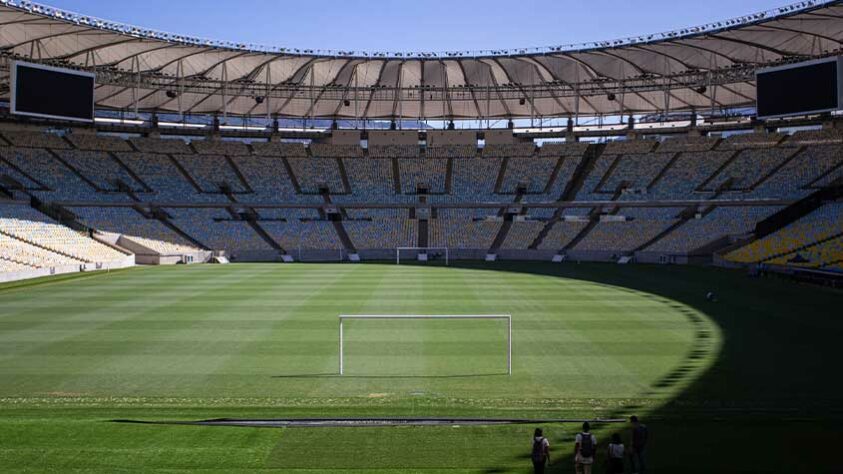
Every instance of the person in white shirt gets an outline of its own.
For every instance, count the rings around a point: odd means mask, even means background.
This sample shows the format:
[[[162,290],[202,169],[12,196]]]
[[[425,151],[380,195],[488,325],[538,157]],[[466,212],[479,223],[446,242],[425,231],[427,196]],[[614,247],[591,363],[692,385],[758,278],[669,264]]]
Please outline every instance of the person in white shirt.
[[[612,435],[611,442],[608,446],[608,450],[607,454],[608,458],[608,472],[611,474],[624,474],[624,458],[625,448],[622,442],[619,434],[616,433]]]
[[[595,436],[590,433],[590,423],[584,422],[582,432],[576,435],[575,442],[575,469],[578,474],[591,474],[593,465],[595,460],[597,441]]]

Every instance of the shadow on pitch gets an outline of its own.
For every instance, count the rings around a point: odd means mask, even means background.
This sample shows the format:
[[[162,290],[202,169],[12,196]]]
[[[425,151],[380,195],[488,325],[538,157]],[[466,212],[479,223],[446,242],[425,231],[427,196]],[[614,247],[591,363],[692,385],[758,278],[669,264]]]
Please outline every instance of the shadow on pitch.
[[[322,378],[329,379],[333,378],[340,379],[445,379],[468,378],[478,378],[493,377],[508,376],[507,372],[498,372],[496,373],[461,374],[423,375],[370,375],[364,374],[342,375],[335,373],[305,374],[288,374],[271,376],[272,378],[283,379],[315,379]]]

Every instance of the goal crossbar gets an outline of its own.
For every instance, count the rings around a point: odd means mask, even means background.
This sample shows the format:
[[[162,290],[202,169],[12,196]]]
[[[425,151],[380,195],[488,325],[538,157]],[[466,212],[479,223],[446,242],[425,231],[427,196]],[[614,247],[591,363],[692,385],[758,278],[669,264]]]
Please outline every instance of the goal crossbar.
[[[344,321],[356,319],[365,320],[402,320],[406,319],[423,320],[505,320],[507,323],[507,376],[512,374],[512,316],[500,314],[498,315],[339,315],[339,374],[344,376]]]
[[[427,253],[430,251],[444,251],[445,258],[445,262],[446,266],[449,265],[449,247],[396,247],[396,264],[400,264],[400,257],[401,251],[416,251],[420,253]]]

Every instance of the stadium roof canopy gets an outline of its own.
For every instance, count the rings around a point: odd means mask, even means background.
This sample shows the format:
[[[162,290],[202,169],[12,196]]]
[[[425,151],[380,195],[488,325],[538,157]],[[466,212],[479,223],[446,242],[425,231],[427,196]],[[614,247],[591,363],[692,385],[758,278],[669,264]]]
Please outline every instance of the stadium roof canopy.
[[[98,108],[176,113],[323,118],[410,119],[477,119],[611,115],[621,112],[642,114],[755,106],[754,73],[762,67],[839,54],[843,40],[843,0],[814,0],[738,18],[675,31],[595,43],[493,51],[407,52],[375,52],[302,50],[215,41],[149,30],[27,2],[0,0],[0,71],[4,96],[8,96],[9,59],[21,59],[97,71],[96,101]]]

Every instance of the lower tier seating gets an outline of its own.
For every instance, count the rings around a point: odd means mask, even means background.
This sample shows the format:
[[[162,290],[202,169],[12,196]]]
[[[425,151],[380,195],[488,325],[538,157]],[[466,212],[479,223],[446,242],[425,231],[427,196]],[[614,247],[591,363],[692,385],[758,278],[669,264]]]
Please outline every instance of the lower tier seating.
[[[751,243],[726,255],[727,260],[742,263],[750,263],[763,262],[771,258],[793,252],[804,246],[832,237],[843,232],[843,203],[831,203],[823,206],[818,209],[774,233]]]
[[[0,233],[0,254],[8,268],[16,268],[8,271],[20,271],[25,269],[80,265],[84,263],[83,261],[42,248],[5,234]]]
[[[27,205],[4,205],[0,211],[0,228],[5,234],[71,258],[74,263],[79,262],[98,263],[123,260],[126,256],[110,247],[69,228],[61,225]]]
[[[447,247],[453,249],[476,249],[489,250],[503,222],[498,221],[457,219],[432,219],[430,223],[430,246],[437,247]]]
[[[358,250],[369,249],[390,249],[401,247],[415,246],[417,242],[417,221],[406,219],[373,219],[369,220],[345,221],[344,226],[353,244]]]

